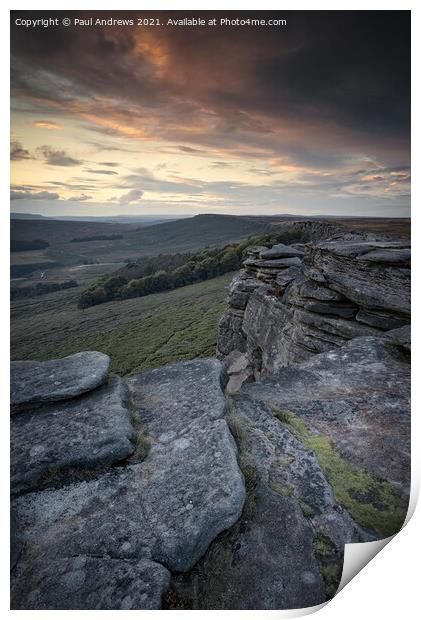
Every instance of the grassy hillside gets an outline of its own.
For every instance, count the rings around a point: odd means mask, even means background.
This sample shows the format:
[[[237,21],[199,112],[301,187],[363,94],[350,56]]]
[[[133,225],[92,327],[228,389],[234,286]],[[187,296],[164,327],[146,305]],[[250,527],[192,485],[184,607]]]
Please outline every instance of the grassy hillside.
[[[17,301],[12,304],[12,359],[34,359],[43,360],[63,356],[87,349],[102,351],[110,355],[112,360],[112,371],[122,375],[126,375],[162,365],[176,360],[215,355],[218,322],[225,308],[226,288],[233,277],[232,273],[215,279],[168,292],[141,298],[107,303],[84,310],[75,307],[79,288],[61,291],[38,298]]]

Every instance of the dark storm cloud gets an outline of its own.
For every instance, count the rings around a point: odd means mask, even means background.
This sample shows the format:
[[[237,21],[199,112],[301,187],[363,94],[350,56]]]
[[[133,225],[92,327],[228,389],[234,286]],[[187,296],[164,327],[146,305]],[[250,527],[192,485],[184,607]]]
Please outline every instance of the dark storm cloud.
[[[409,36],[409,12],[320,11],[282,13],[289,20],[286,28],[228,30],[207,28],[192,30],[166,29],[145,34],[135,30],[58,28],[54,29],[12,29],[12,50],[15,57],[13,86],[16,93],[39,96],[53,105],[58,102],[64,105],[95,96],[117,98],[125,102],[129,115],[131,105],[152,108],[166,116],[165,107],[171,104],[174,117],[162,131],[177,135],[174,119],[182,126],[195,119],[205,105],[219,115],[219,126],[206,128],[208,132],[214,131],[219,137],[240,131],[271,132],[270,126],[256,117],[263,114],[272,119],[304,119],[308,123],[335,123],[347,129],[378,136],[381,131],[406,138],[409,122],[410,45]],[[118,133],[118,129],[104,126],[96,129],[109,134]],[[179,146],[181,152],[193,152],[192,147]],[[60,76],[55,89],[52,84],[56,76]]]
[[[80,141],[99,151],[93,158],[80,161],[64,151],[44,147],[38,152],[48,165],[72,167],[83,163],[91,177],[74,177],[62,185],[82,197],[109,181],[110,191],[124,194],[111,200],[125,205],[140,198],[144,192],[169,194],[199,204],[238,206],[274,206],[289,201],[300,205],[319,200],[319,205],[366,199],[399,201],[408,195],[410,180],[410,13],[402,11],[315,11],[296,11],[277,15],[288,20],[287,28],[263,28],[137,29],[102,28],[12,29],[12,91],[15,109],[44,118],[71,120],[83,137]],[[114,159],[114,150],[133,154],[132,161],[143,163],[156,171],[156,176],[145,168],[125,169],[116,177],[117,162],[100,160]],[[162,161],[147,161],[155,146]],[[24,160],[29,153],[19,144],[16,155]],[[174,171],[174,155],[180,158],[180,171]],[[24,17],[35,18],[41,15],[27,12]],[[216,180],[229,176],[233,182]],[[269,16],[253,12],[250,17]],[[198,174],[202,179],[186,178]]]

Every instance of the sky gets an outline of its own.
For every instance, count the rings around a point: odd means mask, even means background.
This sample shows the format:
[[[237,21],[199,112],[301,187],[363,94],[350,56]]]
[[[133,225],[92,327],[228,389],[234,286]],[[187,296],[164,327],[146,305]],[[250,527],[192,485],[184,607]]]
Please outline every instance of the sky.
[[[408,217],[410,210],[410,13],[402,11],[272,12],[152,12],[33,12],[11,12],[11,211],[55,215],[169,215],[206,213],[395,216]],[[283,18],[287,23],[282,26],[169,26],[166,20],[197,16],[206,19],[245,16],[251,18]],[[162,26],[102,26],[74,25],[74,19],[133,19],[159,16]],[[72,26],[28,27],[15,25],[16,19],[60,18],[65,15],[72,19]]]

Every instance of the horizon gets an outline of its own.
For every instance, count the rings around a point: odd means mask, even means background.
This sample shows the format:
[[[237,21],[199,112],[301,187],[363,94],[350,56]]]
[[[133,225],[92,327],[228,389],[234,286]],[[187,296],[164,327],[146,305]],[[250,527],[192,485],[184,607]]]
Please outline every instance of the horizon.
[[[273,15],[287,18],[287,25],[276,28],[175,28],[70,27],[26,28],[15,25],[16,18],[36,16],[37,11],[13,11],[12,18],[11,52],[12,56],[11,187],[12,212],[58,217],[178,216],[189,217],[203,213],[234,215],[286,215],[332,217],[410,217],[410,14],[404,11],[359,13],[287,11]],[[73,11],[70,17],[107,16],[151,15],[144,11]],[[160,12],[161,17],[194,15],[188,11]],[[203,17],[236,12],[200,11]],[[50,17],[61,12],[42,12]]]
[[[378,215],[380,216],[364,215],[359,216],[351,215],[325,214],[306,215],[290,213],[277,213],[265,214],[259,213],[241,214],[210,212],[205,212],[197,213],[193,212],[188,214],[176,213],[167,214],[159,213],[148,215],[136,213],[131,214],[127,213],[118,213],[111,215],[102,215],[98,214],[92,215],[75,214],[69,215],[43,215],[39,213],[32,213],[12,211],[10,214],[12,220],[14,215],[20,216],[23,220],[25,215],[29,219],[32,217],[38,217],[47,219],[64,218],[68,219],[75,218],[93,219],[114,218],[133,218],[156,219],[161,218],[174,220],[179,219],[186,219],[200,216],[211,215],[218,215],[230,217],[257,217],[279,218],[286,217],[309,218],[314,219],[321,218],[344,219],[350,219],[354,218],[361,219],[406,219],[410,220],[411,216],[405,216],[397,215],[388,216]]]

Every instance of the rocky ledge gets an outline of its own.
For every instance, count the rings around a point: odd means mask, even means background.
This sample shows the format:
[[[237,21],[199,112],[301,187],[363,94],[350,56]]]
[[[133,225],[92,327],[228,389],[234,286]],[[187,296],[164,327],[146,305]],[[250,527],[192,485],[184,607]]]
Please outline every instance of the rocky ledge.
[[[270,248],[256,247],[250,249],[244,263],[244,269],[233,279],[228,292],[228,308],[221,320],[218,343],[218,355],[232,365],[230,389],[236,390],[242,381],[250,377],[257,379],[291,363],[307,360],[313,355],[345,344],[348,340],[360,336],[380,336],[390,330],[410,325],[410,242],[349,233],[333,240],[287,246],[280,243]]]

